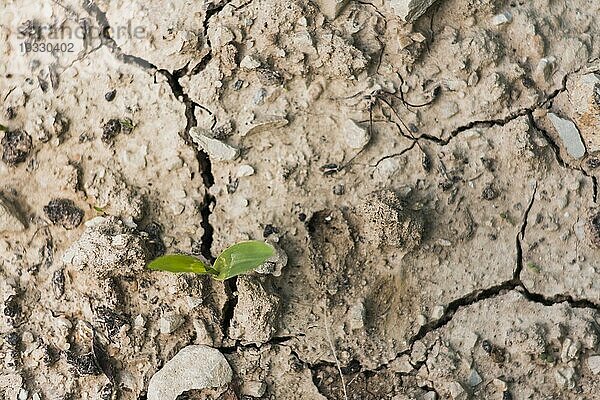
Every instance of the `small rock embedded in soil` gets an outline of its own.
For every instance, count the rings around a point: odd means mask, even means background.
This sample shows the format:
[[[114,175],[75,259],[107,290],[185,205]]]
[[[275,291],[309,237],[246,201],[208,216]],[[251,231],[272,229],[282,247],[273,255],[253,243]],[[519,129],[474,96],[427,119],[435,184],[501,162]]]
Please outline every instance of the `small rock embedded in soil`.
[[[390,5],[396,14],[406,22],[410,22],[414,21],[426,12],[431,5],[437,1],[435,0],[389,0]]]
[[[238,149],[212,137],[210,131],[198,128],[192,128],[189,133],[193,141],[203,150],[207,153],[212,160],[225,161],[230,161],[236,159],[239,155],[239,149]]]
[[[548,113],[548,116],[559,135],[569,155],[577,159],[582,158],[585,153],[585,147],[583,143],[578,129],[572,121],[559,117],[553,113]]]
[[[43,211],[53,224],[59,224],[68,229],[73,229],[77,227],[81,224],[84,214],[83,210],[76,206],[72,200],[66,199],[53,199],[47,205],[43,207]]]
[[[163,334],[170,334],[176,331],[180,327],[182,326],[185,321],[184,317],[178,314],[174,313],[165,313],[161,318],[159,323],[160,327],[160,332]]]
[[[189,390],[220,387],[229,383],[232,378],[232,370],[224,356],[216,349],[202,345],[191,345],[182,349],[170,360],[165,364],[163,368],[153,375],[149,383],[147,394],[147,400],[175,400],[180,394]]]
[[[104,96],[106,101],[110,102],[114,100],[116,96],[116,90],[114,89],[105,94],[105,96]]]
[[[507,11],[496,15],[492,18],[492,24],[496,26],[507,24],[511,22],[512,20],[512,14]]]
[[[18,215],[10,203],[0,197],[0,232],[17,232],[21,231],[25,229],[25,227]]]
[[[360,126],[354,121],[351,119],[345,120],[343,131],[346,143],[348,144],[348,146],[354,149],[361,149],[367,145],[370,139],[370,135],[369,130]]]
[[[363,227],[362,232],[369,242],[374,243],[377,247],[384,246],[391,246],[411,250],[419,246],[422,240],[424,229],[424,220],[420,214],[409,209],[400,197],[395,193],[389,190],[384,190],[371,193],[364,200],[358,209],[358,217],[363,221]]]
[[[2,160],[7,164],[11,166],[24,162],[30,153],[32,148],[32,139],[30,135],[23,130],[6,131],[0,143],[2,144],[3,148]]]
[[[265,343],[271,339],[276,330],[275,323],[278,316],[279,308],[279,298],[275,295],[267,291],[259,279],[248,276],[240,276],[237,283],[238,295],[238,302],[235,308],[233,317],[229,331],[229,336],[234,339],[238,339],[244,344],[254,343],[259,344]]]
[[[593,355],[587,358],[587,364],[593,374],[596,375],[600,374],[600,355]]]

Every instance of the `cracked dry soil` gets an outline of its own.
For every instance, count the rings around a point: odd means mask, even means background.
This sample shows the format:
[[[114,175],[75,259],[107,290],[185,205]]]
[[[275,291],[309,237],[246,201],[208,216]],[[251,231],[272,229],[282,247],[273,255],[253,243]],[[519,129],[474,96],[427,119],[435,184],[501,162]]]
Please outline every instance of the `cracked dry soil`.
[[[138,1],[3,0],[0,27],[1,168],[0,174],[0,399],[155,399],[149,380],[189,345],[204,345],[219,350],[233,377],[213,388],[155,378],[152,387],[186,388],[177,399],[600,399],[600,264],[600,210],[596,201],[600,146],[600,3],[593,0],[438,0],[412,23],[401,20],[396,1],[270,0]],[[266,274],[253,273],[222,283],[203,277],[146,271],[145,262],[166,252],[186,252],[211,260],[224,248],[239,240],[264,238],[278,244],[288,258]],[[184,366],[193,376],[208,359]],[[60,44],[54,51],[41,51],[40,43]]]

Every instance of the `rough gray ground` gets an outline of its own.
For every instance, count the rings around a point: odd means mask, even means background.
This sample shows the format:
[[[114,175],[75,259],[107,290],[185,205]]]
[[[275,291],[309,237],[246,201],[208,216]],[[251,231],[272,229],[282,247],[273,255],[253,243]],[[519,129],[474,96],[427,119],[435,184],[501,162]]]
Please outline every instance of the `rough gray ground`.
[[[151,378],[188,345],[206,345],[223,354],[233,372],[231,383],[215,389],[194,386],[180,398],[223,399],[597,399],[600,370],[598,256],[600,249],[600,208],[596,205],[600,148],[600,4],[594,1],[439,0],[425,11],[405,12],[400,1],[252,1],[38,2],[3,0],[0,21],[1,81],[0,254],[0,399],[144,399]],[[210,260],[236,240],[263,238],[279,245],[289,260],[222,284],[203,277],[153,272],[144,269],[145,262],[165,252],[188,252]],[[22,43],[73,43],[74,52],[22,52]],[[48,25],[88,29],[87,38],[52,38]],[[118,29],[129,26],[142,28],[142,36]]]

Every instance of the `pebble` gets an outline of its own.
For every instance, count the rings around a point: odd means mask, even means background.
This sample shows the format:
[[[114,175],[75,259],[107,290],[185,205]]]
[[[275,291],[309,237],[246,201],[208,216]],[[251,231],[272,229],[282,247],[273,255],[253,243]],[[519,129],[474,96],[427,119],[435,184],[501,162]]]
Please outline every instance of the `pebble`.
[[[444,313],[445,309],[444,306],[438,305],[433,308],[433,309],[431,317],[434,319],[438,319],[442,317]]]
[[[250,165],[246,164],[242,165],[241,165],[237,168],[236,177],[240,178],[241,177],[245,177],[252,176],[255,172],[254,168]]]
[[[359,125],[352,119],[347,119],[344,124],[343,131],[345,138],[345,140],[349,147],[356,149],[361,149],[367,145],[370,139],[370,133],[368,129],[364,128]]]
[[[510,23],[512,20],[512,14],[507,11],[496,15],[492,18],[492,23],[493,25],[498,26]]]
[[[232,370],[222,353],[212,347],[201,345],[191,345],[182,349],[170,360],[165,364],[163,368],[153,375],[149,383],[147,394],[147,400],[174,400],[182,393],[191,390],[200,390],[206,388],[222,387],[232,381]]]
[[[548,116],[562,140],[569,155],[577,159],[582,158],[585,154],[585,148],[580,135],[579,131],[576,126],[572,121],[560,117],[553,113],[548,113]]]
[[[254,57],[249,55],[248,55],[244,57],[240,63],[240,67],[245,69],[252,70],[257,68],[261,66],[261,62]]]
[[[469,376],[468,381],[467,381],[470,387],[475,387],[479,385],[482,381],[482,379],[476,369],[472,369]]]
[[[537,81],[550,83],[551,81],[552,73],[556,59],[551,56],[546,58],[541,58],[537,65],[533,76]]]
[[[212,160],[223,161],[228,161],[236,159],[240,153],[239,149],[229,145],[215,138],[211,137],[210,131],[194,127],[195,128],[190,129],[190,135],[193,141],[205,151]]]
[[[600,374],[600,355],[591,355],[587,360],[588,367],[589,367],[592,373],[596,375]]]
[[[185,320],[181,315],[174,313],[167,313],[162,316],[159,322],[160,328],[160,332],[163,334],[170,334],[177,330],[184,322]]]

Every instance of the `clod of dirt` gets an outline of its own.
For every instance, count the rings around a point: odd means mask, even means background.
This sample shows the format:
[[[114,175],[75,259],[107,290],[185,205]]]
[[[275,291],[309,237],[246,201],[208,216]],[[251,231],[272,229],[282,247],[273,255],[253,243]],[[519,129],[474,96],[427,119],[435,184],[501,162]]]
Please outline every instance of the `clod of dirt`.
[[[276,329],[275,324],[279,310],[279,298],[275,295],[268,292],[263,285],[260,280],[249,276],[240,276],[237,281],[238,297],[238,302],[235,308],[233,317],[229,331],[229,336],[233,339],[238,339],[244,344],[254,343],[259,344],[265,343],[271,339]]]
[[[145,202],[142,196],[133,188],[126,183],[120,174],[104,168],[101,168],[95,173],[90,181],[86,182],[85,187],[87,193],[95,198],[95,208],[99,209],[108,214],[118,216],[124,220],[129,224],[134,221],[139,221],[144,215]]]
[[[548,116],[559,135],[562,140],[568,154],[577,159],[582,158],[585,154],[585,147],[583,143],[577,126],[571,121],[560,117],[553,113],[548,113]]]
[[[109,143],[120,133],[122,128],[121,123],[118,119],[110,119],[103,127],[103,132],[101,138],[105,143]]]
[[[22,231],[25,227],[18,215],[10,203],[0,197],[0,232],[15,232]]]
[[[30,135],[23,130],[16,130],[12,131],[7,131],[0,143],[2,144],[3,148],[2,160],[7,164],[11,166],[24,162],[31,151],[32,147],[32,139]]]
[[[174,400],[182,393],[190,390],[208,388],[222,387],[230,382],[232,378],[232,370],[224,356],[216,349],[202,345],[191,345],[182,349],[170,360],[165,364],[163,368],[153,375],[149,383],[147,394],[147,400]]]
[[[193,141],[203,150],[208,154],[211,160],[228,161],[236,159],[239,155],[239,149],[238,149],[212,137],[210,131],[197,128],[192,128],[189,133]]]
[[[409,209],[403,200],[395,193],[389,190],[381,190],[369,194],[358,208],[358,217],[363,221],[363,227],[362,232],[368,241],[378,247],[383,246],[391,246],[401,248],[408,251],[413,249],[420,245],[424,231],[424,220],[420,214]]]
[[[389,2],[392,8],[398,16],[408,23],[415,20],[427,11],[427,9],[437,0],[390,0]]]
[[[354,121],[351,119],[347,119],[344,124],[344,130],[343,130],[345,139],[348,146],[354,149],[361,149],[367,145],[370,139],[370,134],[369,130],[364,128],[360,126]]]
[[[88,375],[98,375],[102,372],[98,364],[95,356],[93,352],[88,353],[80,355],[75,354],[68,351],[66,359],[67,363],[73,367],[75,371],[79,376]]]
[[[586,225],[586,229],[588,238],[592,246],[597,247],[595,248],[600,248],[600,211],[594,210],[588,218]]]
[[[66,199],[52,199],[47,205],[43,207],[43,211],[53,224],[59,224],[68,229],[72,229],[77,227],[81,224],[84,214],[83,210],[76,206],[72,200]]]
[[[121,220],[115,217],[97,217],[85,223],[86,229],[79,239],[66,250],[63,256],[63,262],[82,268],[89,267],[100,276],[105,276],[109,274],[130,275],[143,270],[148,260],[148,254],[143,237],[135,230],[126,226]]]

